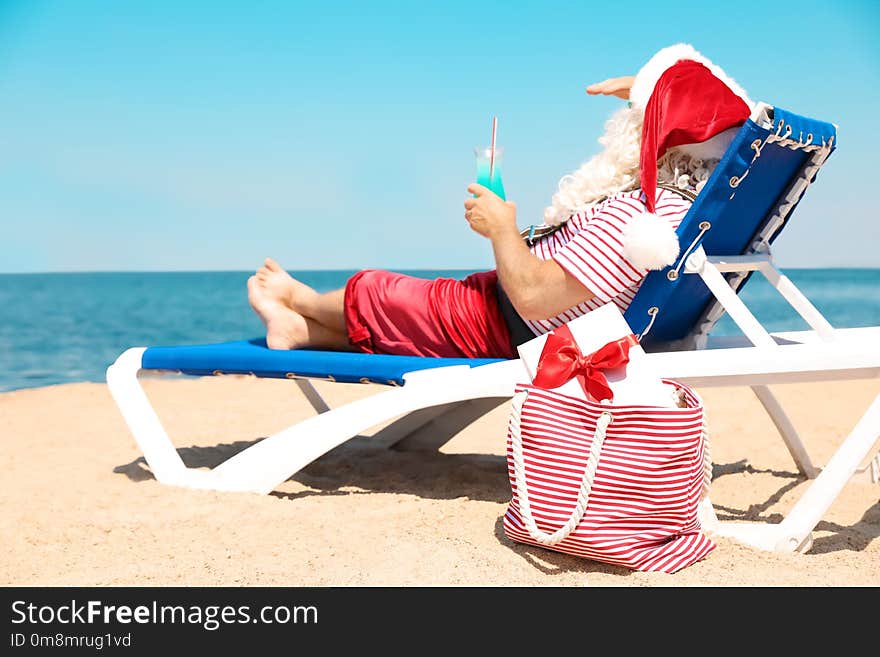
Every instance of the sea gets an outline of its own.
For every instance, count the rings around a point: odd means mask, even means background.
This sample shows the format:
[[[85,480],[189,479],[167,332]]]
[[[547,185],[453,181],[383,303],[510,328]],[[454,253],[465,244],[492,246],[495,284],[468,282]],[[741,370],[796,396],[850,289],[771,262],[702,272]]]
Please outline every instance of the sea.
[[[103,382],[107,367],[128,347],[211,343],[262,336],[263,327],[248,305],[245,288],[250,272],[206,272],[128,272],[0,274],[0,391],[85,381]],[[880,325],[880,269],[791,269],[783,271],[836,328]],[[808,327],[761,275],[753,275],[739,295],[768,330],[800,330]],[[355,270],[292,272],[294,276],[321,292],[341,288]],[[466,276],[471,270],[412,270],[403,272],[425,278]],[[740,332],[726,316],[713,331],[712,335],[735,335]]]

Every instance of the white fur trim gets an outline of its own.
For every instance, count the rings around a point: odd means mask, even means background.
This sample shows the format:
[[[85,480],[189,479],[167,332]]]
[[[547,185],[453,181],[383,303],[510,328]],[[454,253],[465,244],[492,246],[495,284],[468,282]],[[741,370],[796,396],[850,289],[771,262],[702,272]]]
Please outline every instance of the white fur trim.
[[[646,212],[629,220],[623,231],[623,255],[633,266],[640,270],[658,270],[673,264],[678,256],[680,249],[676,233],[671,224],[666,220],[654,214]]]
[[[717,77],[722,81],[737,95],[744,100],[751,110],[755,108],[755,103],[751,101],[744,90],[718,66],[693,48],[690,44],[680,43],[660,50],[639,70],[630,92],[630,99],[634,107],[644,110],[657,82],[664,72],[678,61],[683,59],[696,61],[705,65]]]

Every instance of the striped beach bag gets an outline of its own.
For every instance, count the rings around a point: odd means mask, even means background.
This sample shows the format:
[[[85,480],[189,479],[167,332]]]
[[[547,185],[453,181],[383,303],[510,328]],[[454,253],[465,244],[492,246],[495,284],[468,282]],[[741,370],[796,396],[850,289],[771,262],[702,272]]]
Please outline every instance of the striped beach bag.
[[[587,401],[530,385],[517,385],[509,421],[507,458],[512,497],[503,522],[506,535],[512,540],[638,570],[673,573],[705,557],[716,547],[702,532],[697,508],[707,491],[711,473],[702,402],[692,390],[676,382],[662,381],[677,391],[680,407],[625,406]]]

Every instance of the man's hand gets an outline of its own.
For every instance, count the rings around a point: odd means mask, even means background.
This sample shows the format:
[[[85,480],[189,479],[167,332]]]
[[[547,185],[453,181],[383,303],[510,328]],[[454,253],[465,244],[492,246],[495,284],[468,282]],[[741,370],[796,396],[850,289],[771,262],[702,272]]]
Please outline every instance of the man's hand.
[[[474,183],[468,186],[467,191],[476,196],[476,198],[467,198],[464,203],[465,211],[465,217],[473,230],[479,234],[490,239],[501,231],[512,229],[516,232],[516,207],[514,203],[504,201],[489,189],[479,184]]]
[[[591,85],[586,88],[587,95],[612,95],[625,100],[629,100],[630,90],[635,79],[635,76],[626,76],[622,77],[612,78]]]

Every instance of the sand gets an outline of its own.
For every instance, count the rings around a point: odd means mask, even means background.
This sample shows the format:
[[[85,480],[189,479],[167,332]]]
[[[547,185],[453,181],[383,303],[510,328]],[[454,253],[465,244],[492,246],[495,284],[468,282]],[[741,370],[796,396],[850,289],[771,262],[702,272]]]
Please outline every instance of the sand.
[[[0,585],[79,585],[458,586],[880,586],[880,487],[864,476],[849,483],[815,531],[813,548],[806,554],[765,553],[722,538],[708,558],[675,574],[638,573],[511,542],[504,536],[500,522],[510,496],[504,456],[506,405],[498,408],[458,434],[437,453],[381,449],[366,436],[356,438],[318,460],[266,496],[184,490],[156,483],[103,384],[79,383],[0,394],[0,534],[5,553],[0,565]],[[192,379],[174,377],[145,380],[145,387],[188,466],[212,466],[251,443],[311,414],[310,408],[292,382],[236,377]],[[701,390],[710,416],[715,477],[711,495],[720,518],[777,521],[806,488],[775,429],[748,388]],[[880,389],[877,379],[829,384],[792,384],[773,388],[789,411],[816,463],[823,464]],[[333,406],[377,391],[375,386],[316,383]]]

